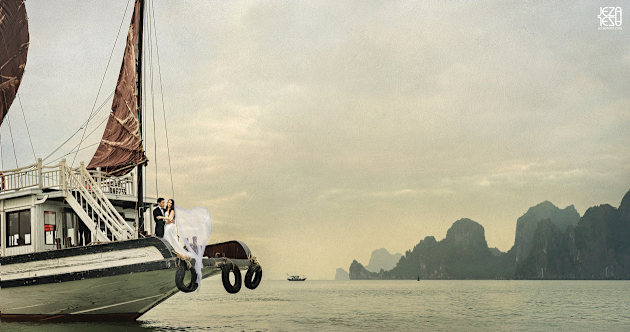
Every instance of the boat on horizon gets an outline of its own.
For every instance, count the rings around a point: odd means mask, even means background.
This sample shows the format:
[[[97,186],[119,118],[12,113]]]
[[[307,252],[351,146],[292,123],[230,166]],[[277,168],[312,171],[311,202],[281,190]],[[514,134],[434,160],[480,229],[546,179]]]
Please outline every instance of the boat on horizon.
[[[82,161],[78,167],[67,164],[65,158],[55,165],[45,165],[40,157],[33,165],[0,171],[0,273],[1,305],[0,316],[1,320],[76,321],[105,320],[134,320],[178,292],[190,292],[198,289],[194,260],[178,253],[168,241],[155,236],[151,212],[157,198],[145,197],[143,172],[148,160],[142,145],[142,59],[145,0],[136,0],[108,122],[96,153],[87,166]],[[0,5],[0,31],[6,39],[0,58],[2,65],[0,69],[0,126],[16,96],[25,68],[29,42],[28,21],[24,1],[1,0]],[[204,243],[194,244],[193,251],[202,251],[202,279],[222,273],[224,288],[231,293],[238,293],[242,284],[241,270],[247,270],[244,283],[247,288],[255,289],[261,281],[262,269],[246,244],[238,240],[208,245]]]
[[[289,281],[305,281],[307,278],[305,276],[299,277],[301,276],[288,276],[287,279]]]

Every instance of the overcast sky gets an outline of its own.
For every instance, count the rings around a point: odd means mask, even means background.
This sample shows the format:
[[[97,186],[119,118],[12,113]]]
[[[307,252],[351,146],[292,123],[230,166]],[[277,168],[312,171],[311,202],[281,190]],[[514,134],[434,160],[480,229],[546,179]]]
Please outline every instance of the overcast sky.
[[[163,118],[167,120],[176,203],[184,208],[206,206],[213,216],[212,242],[234,239],[244,241],[263,265],[266,278],[282,278],[285,273],[332,279],[338,266],[347,269],[354,258],[366,266],[372,251],[382,247],[402,254],[430,234],[441,240],[452,223],[461,218],[470,218],[484,226],[488,245],[507,252],[513,244],[516,221],[530,207],[548,199],[561,209],[573,204],[581,215],[591,206],[607,203],[617,207],[630,185],[630,23],[617,30],[600,30],[600,6],[618,6],[630,14],[629,1],[577,1],[567,2],[527,1],[434,1],[418,2],[366,1],[161,1],[155,3],[155,30],[164,94],[160,94],[160,85],[155,56],[153,96],[155,107],[147,106],[148,192],[155,194],[156,157],[159,196],[172,197]],[[86,121],[94,105],[107,104],[89,125],[88,133],[106,118],[119,69],[132,3],[123,19],[127,1],[59,1],[27,0],[30,44],[26,69],[19,94],[37,157],[45,158]],[[4,169],[16,167],[10,135],[17,149],[18,164],[23,167],[34,160],[17,100],[9,112],[10,132],[6,120],[0,128]],[[122,29],[98,99],[97,94],[121,23]],[[98,143],[104,129],[101,125],[82,146]],[[80,137],[76,137],[46,162],[68,152]],[[88,164],[96,145],[77,156]],[[153,113],[157,124],[157,154],[153,146]]]

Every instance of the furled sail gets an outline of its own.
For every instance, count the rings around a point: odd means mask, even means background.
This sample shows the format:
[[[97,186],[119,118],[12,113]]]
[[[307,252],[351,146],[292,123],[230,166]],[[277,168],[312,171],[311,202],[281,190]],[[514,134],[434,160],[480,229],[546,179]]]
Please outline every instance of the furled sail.
[[[21,82],[27,58],[27,54],[29,42],[28,24],[24,2],[16,0],[2,0],[0,3],[0,31],[2,43],[0,47],[0,124],[1,124],[16,96],[19,86]]]
[[[119,176],[129,173],[134,167],[147,161],[142,147],[137,100],[137,71],[139,12],[139,2],[136,2],[129,30],[124,56],[112,105],[112,110],[100,144],[88,166],[88,170],[100,167],[102,171]]]

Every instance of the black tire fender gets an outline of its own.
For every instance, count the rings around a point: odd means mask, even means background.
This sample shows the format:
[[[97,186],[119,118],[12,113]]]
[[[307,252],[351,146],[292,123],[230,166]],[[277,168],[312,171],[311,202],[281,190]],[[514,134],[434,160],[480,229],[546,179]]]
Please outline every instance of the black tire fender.
[[[262,271],[263,273],[261,266],[257,264],[252,264],[249,268],[246,273],[245,277],[244,284],[248,289],[253,289],[257,288],[261,281],[262,275]]]
[[[198,287],[197,280],[197,274],[195,268],[192,266],[188,269],[185,262],[181,262],[176,272],[175,279],[175,284],[179,290],[186,293],[195,291]],[[189,285],[184,284],[184,279],[187,269],[190,270],[191,276],[191,280]]]
[[[222,282],[224,287],[227,292],[231,294],[235,294],[239,292],[241,288],[242,282],[242,277],[239,268],[231,262],[227,262],[229,263],[224,264],[222,268]],[[230,284],[230,273],[234,274],[235,280],[234,285]]]

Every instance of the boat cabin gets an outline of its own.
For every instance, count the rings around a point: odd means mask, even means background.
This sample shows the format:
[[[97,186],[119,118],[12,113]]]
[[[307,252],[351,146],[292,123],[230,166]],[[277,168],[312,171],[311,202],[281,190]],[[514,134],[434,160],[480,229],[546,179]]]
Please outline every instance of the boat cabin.
[[[56,165],[43,164],[42,158],[32,165],[10,170],[3,170],[0,174],[0,255],[9,256],[87,245],[93,243],[130,240],[153,232],[149,206],[156,201],[144,196],[143,169],[148,161],[143,147],[142,126],[142,53],[144,1],[136,1],[119,76],[119,80],[114,93],[109,118],[100,143],[87,167],[82,163],[77,167],[70,165],[63,159]],[[2,13],[11,8],[10,20],[2,24],[1,31],[9,23],[20,33],[11,32],[13,38],[2,55],[7,57],[3,66],[2,79],[7,87],[3,93],[4,102],[0,104],[0,124],[14,99],[26,64],[28,41],[27,19],[24,3],[16,1],[0,8]]]
[[[143,226],[138,230],[137,198],[135,190],[137,186],[134,172],[121,176],[112,176],[100,171],[100,169],[88,171],[83,163],[77,168],[71,168],[63,158],[58,165],[44,166],[40,158],[36,164],[16,169],[1,171],[0,176],[0,256],[10,256],[87,245],[98,242],[118,241],[137,238],[139,233],[152,235],[154,230],[150,209],[139,209],[145,213]],[[155,198],[145,198],[145,205],[157,203]]]

